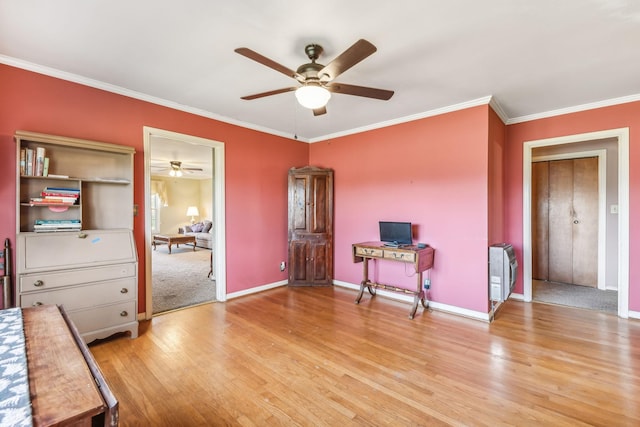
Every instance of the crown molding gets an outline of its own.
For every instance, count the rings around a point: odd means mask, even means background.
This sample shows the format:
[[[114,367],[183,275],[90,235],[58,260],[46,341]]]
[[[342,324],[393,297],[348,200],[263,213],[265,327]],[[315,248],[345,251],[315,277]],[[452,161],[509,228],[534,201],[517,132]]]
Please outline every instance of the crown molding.
[[[545,112],[512,118],[507,120],[504,124],[508,125],[526,122],[563,115],[590,110],[633,102],[640,101],[640,94],[635,94],[622,97],[615,98],[589,103],[574,106],[561,109],[552,110]]]
[[[308,139],[310,143],[318,142],[359,133],[404,123],[426,118],[461,110],[481,105],[486,105],[490,103],[492,96],[487,96],[485,97],[476,99],[424,112],[398,118],[344,131],[326,135],[321,137]]]
[[[299,141],[306,142],[302,137],[295,138],[295,135],[237,120],[200,109],[191,107],[128,89],[115,85],[88,78],[71,73],[33,63],[0,54],[0,63],[44,75],[98,89],[158,105],[211,119],[249,129],[290,139],[295,139]]]
[[[315,138],[307,138],[223,116],[204,110],[187,106],[181,104],[89,78],[4,55],[0,55],[0,63],[10,66],[113,93],[222,122],[257,131],[301,142],[310,143],[318,142],[368,131],[439,115],[462,110],[476,106],[489,104],[494,111],[506,125],[510,125],[599,108],[640,101],[640,94],[629,95],[545,112],[510,118],[495,96],[488,96],[448,106],[352,129]]]

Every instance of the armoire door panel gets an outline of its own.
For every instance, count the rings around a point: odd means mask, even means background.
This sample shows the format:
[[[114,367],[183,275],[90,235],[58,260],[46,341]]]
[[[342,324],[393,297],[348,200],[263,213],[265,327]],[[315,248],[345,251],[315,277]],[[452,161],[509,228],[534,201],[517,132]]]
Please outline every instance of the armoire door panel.
[[[315,233],[322,233],[326,232],[327,228],[327,177],[323,176],[314,176],[313,179],[312,197],[313,203],[313,208],[311,211],[313,218],[311,222],[312,226],[311,231]]]
[[[299,240],[297,241],[292,241],[289,246],[289,280],[290,284],[305,283],[308,281],[307,263],[308,257],[308,242],[303,240]]]
[[[313,242],[311,246],[311,252],[313,261],[310,265],[312,269],[311,274],[312,280],[314,284],[330,284],[329,282],[331,275],[329,271],[330,266],[329,263],[329,257],[330,247],[327,241],[319,241],[317,242]]]
[[[290,197],[292,200],[290,204],[290,227],[294,230],[307,230],[307,187],[308,181],[306,177],[300,177],[296,176],[291,180]]]

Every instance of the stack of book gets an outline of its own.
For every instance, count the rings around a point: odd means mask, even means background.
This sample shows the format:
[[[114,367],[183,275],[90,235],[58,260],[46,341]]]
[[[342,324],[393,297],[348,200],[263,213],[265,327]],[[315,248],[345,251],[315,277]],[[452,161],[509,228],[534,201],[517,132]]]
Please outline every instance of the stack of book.
[[[46,187],[41,193],[40,197],[32,197],[30,200],[30,204],[37,204],[48,205],[52,204],[69,205],[79,205],[80,190],[78,189],[57,187]]]
[[[46,232],[69,231],[77,231],[81,230],[81,221],[78,219],[68,219],[52,220],[48,220],[38,219],[40,220],[35,220],[34,229],[35,232]]]

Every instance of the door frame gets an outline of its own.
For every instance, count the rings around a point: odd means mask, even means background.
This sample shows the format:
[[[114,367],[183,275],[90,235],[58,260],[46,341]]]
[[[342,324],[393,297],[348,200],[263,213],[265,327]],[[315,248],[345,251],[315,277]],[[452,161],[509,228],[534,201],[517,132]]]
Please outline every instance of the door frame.
[[[536,162],[577,159],[581,158],[598,157],[598,228],[597,233],[598,239],[597,262],[598,266],[597,283],[597,289],[606,290],[606,193],[606,149],[593,150],[532,157],[531,162]]]
[[[531,206],[531,176],[532,150],[537,147],[566,144],[613,138],[617,139],[618,147],[618,286],[618,316],[622,318],[628,318],[629,308],[629,128],[614,129],[529,141],[525,141],[523,145],[523,268],[524,301],[532,302],[532,289]]]
[[[226,301],[226,270],[225,195],[225,156],[224,143],[217,141],[156,128],[143,126],[144,153],[145,223],[145,286],[146,294],[145,319],[151,319],[153,315],[152,308],[152,291],[151,244],[152,237],[151,228],[151,211],[150,207],[151,189],[151,137],[155,136],[170,139],[180,142],[211,147],[213,151],[213,208],[214,216],[213,220],[214,234],[213,250],[214,268],[216,283],[216,301],[221,302]]]

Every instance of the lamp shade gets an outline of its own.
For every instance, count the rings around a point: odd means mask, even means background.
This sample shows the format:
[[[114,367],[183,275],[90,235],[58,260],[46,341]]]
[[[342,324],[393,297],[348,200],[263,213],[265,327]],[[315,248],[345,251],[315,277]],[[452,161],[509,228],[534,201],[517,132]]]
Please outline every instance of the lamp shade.
[[[195,206],[189,206],[186,213],[187,216],[199,216],[199,211],[197,207]]]
[[[325,106],[331,97],[331,93],[325,88],[316,84],[308,84],[299,88],[295,91],[295,95],[299,103],[304,107],[310,109],[317,109]]]

